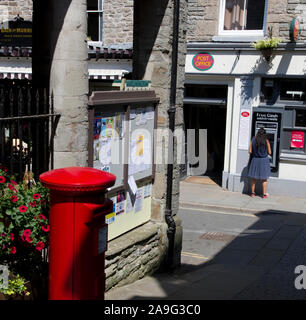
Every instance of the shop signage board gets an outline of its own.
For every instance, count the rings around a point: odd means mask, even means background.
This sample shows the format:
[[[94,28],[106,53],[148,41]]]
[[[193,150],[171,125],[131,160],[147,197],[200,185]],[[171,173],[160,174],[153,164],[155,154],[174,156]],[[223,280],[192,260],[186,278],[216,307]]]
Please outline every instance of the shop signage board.
[[[256,136],[257,133],[260,128],[264,128],[267,134],[267,138],[270,143],[272,154],[270,158],[270,163],[271,169],[276,170],[278,166],[279,152],[280,137],[282,116],[282,111],[274,110],[277,108],[264,108],[260,110],[262,108],[256,108],[256,111],[253,111],[252,132],[252,136]]]
[[[212,68],[214,63],[214,59],[212,55],[206,52],[200,52],[193,57],[192,62],[193,67],[197,69],[197,70],[204,71],[208,70]]]
[[[290,40],[293,42],[295,42],[300,34],[301,33],[301,29],[299,20],[295,18],[294,18],[291,20],[289,32]]]
[[[9,21],[2,24],[5,27],[1,27],[0,32],[0,46],[11,47],[31,47],[32,45],[32,22],[30,21],[16,20],[18,21]]]
[[[239,138],[239,141],[238,148],[244,150],[248,150],[249,146],[250,138],[250,109],[241,109],[240,116]]]
[[[292,148],[303,149],[304,145],[304,132],[302,131],[292,131],[291,134],[291,140],[290,147]]]

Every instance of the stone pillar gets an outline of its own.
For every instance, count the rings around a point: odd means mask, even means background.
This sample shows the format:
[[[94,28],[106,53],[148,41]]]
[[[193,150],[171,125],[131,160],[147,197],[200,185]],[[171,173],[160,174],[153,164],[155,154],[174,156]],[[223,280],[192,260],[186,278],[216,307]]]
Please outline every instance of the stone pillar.
[[[167,131],[169,124],[168,114],[167,111],[170,106],[172,44],[173,24],[173,1],[169,0],[152,0],[150,1],[134,0],[134,46],[133,75],[135,79],[151,80],[151,86],[160,98],[160,103],[158,106],[158,129],[165,129],[165,154],[168,154]],[[179,43],[178,66],[177,76],[176,115],[176,130],[182,129],[183,123],[183,100],[184,72],[186,48],[185,40],[186,32],[186,28],[187,0],[180,0],[180,22]],[[167,183],[167,164],[158,164],[156,167],[155,180],[152,190],[152,215],[151,219],[156,222],[165,223],[165,214]],[[178,208],[179,196],[179,188],[180,168],[179,164],[174,163],[172,201],[173,216],[176,216]],[[181,228],[179,219],[175,217],[176,225],[176,243],[175,248],[177,254],[176,261],[179,264],[180,251],[181,247]],[[161,145],[163,138],[161,135],[157,137],[157,144]],[[181,141],[177,141],[174,146],[174,150],[179,150],[178,145]],[[156,154],[157,159],[161,159],[162,155]]]
[[[88,65],[87,60],[88,56],[87,41],[87,0],[63,0],[59,1],[47,0],[34,0],[34,17],[33,66],[33,77],[36,84],[43,83],[49,87],[50,91],[54,96],[54,107],[56,112],[61,114],[61,118],[58,126],[54,143],[54,167],[81,166],[87,166],[88,140],[88,114],[87,110],[88,92]]]

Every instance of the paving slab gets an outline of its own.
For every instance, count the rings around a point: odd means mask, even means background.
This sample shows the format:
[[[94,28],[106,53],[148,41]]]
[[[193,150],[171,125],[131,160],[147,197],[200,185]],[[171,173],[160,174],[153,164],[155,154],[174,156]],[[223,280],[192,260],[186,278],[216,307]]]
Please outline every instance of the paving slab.
[[[306,198],[282,197],[273,195],[266,200],[259,197],[252,198],[243,194],[224,190],[215,184],[198,183],[191,179],[192,182],[181,182],[180,202],[190,207],[180,210],[179,214],[189,215],[188,210],[193,210],[188,225],[183,225],[183,232],[184,246],[189,243],[188,252],[189,256],[182,257],[183,265],[172,273],[158,274],[144,278],[124,287],[115,288],[106,293],[106,300],[149,300],[159,299],[166,300],[237,299],[241,300],[272,299],[306,299],[306,290],[297,290],[293,284],[297,276],[294,271],[297,265],[306,265]],[[200,238],[203,233],[216,230],[237,237],[230,242],[211,242]],[[198,253],[192,246],[195,242],[202,251]],[[191,232],[197,226],[197,231],[192,236]],[[208,212],[214,210],[214,216]]]

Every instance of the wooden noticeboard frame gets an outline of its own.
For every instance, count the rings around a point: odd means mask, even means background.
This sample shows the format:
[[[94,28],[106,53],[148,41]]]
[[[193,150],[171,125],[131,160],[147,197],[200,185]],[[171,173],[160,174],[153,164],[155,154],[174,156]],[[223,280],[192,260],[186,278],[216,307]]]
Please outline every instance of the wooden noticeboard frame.
[[[88,166],[93,168],[94,156],[94,150],[93,146],[94,142],[94,125],[95,113],[98,112],[103,113],[104,111],[111,114],[112,107],[116,108],[121,107],[125,114],[125,120],[129,127],[131,125],[130,121],[131,109],[133,108],[154,107],[154,124],[153,129],[157,129],[157,106],[159,102],[159,98],[157,98],[155,92],[151,90],[147,90],[145,91],[94,91],[90,97],[88,105],[89,107],[89,121],[88,144]],[[125,156],[123,172],[123,184],[112,189],[111,192],[117,192],[123,190],[126,192],[128,189],[128,177],[129,169],[128,160],[129,151]],[[152,148],[152,168],[151,173],[135,180],[137,184],[147,180],[153,181],[155,177],[155,157],[154,152],[155,148],[154,131],[152,137],[153,141]],[[130,150],[130,134],[128,134],[124,141],[126,150]],[[130,133],[130,128],[126,128],[126,132]]]

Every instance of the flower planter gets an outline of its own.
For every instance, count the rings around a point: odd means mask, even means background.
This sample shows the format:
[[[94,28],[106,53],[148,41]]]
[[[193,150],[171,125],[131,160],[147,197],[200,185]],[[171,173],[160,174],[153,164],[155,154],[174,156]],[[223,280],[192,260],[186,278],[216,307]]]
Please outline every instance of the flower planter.
[[[273,52],[273,48],[265,48],[260,50],[262,55],[268,63],[270,60]]]

